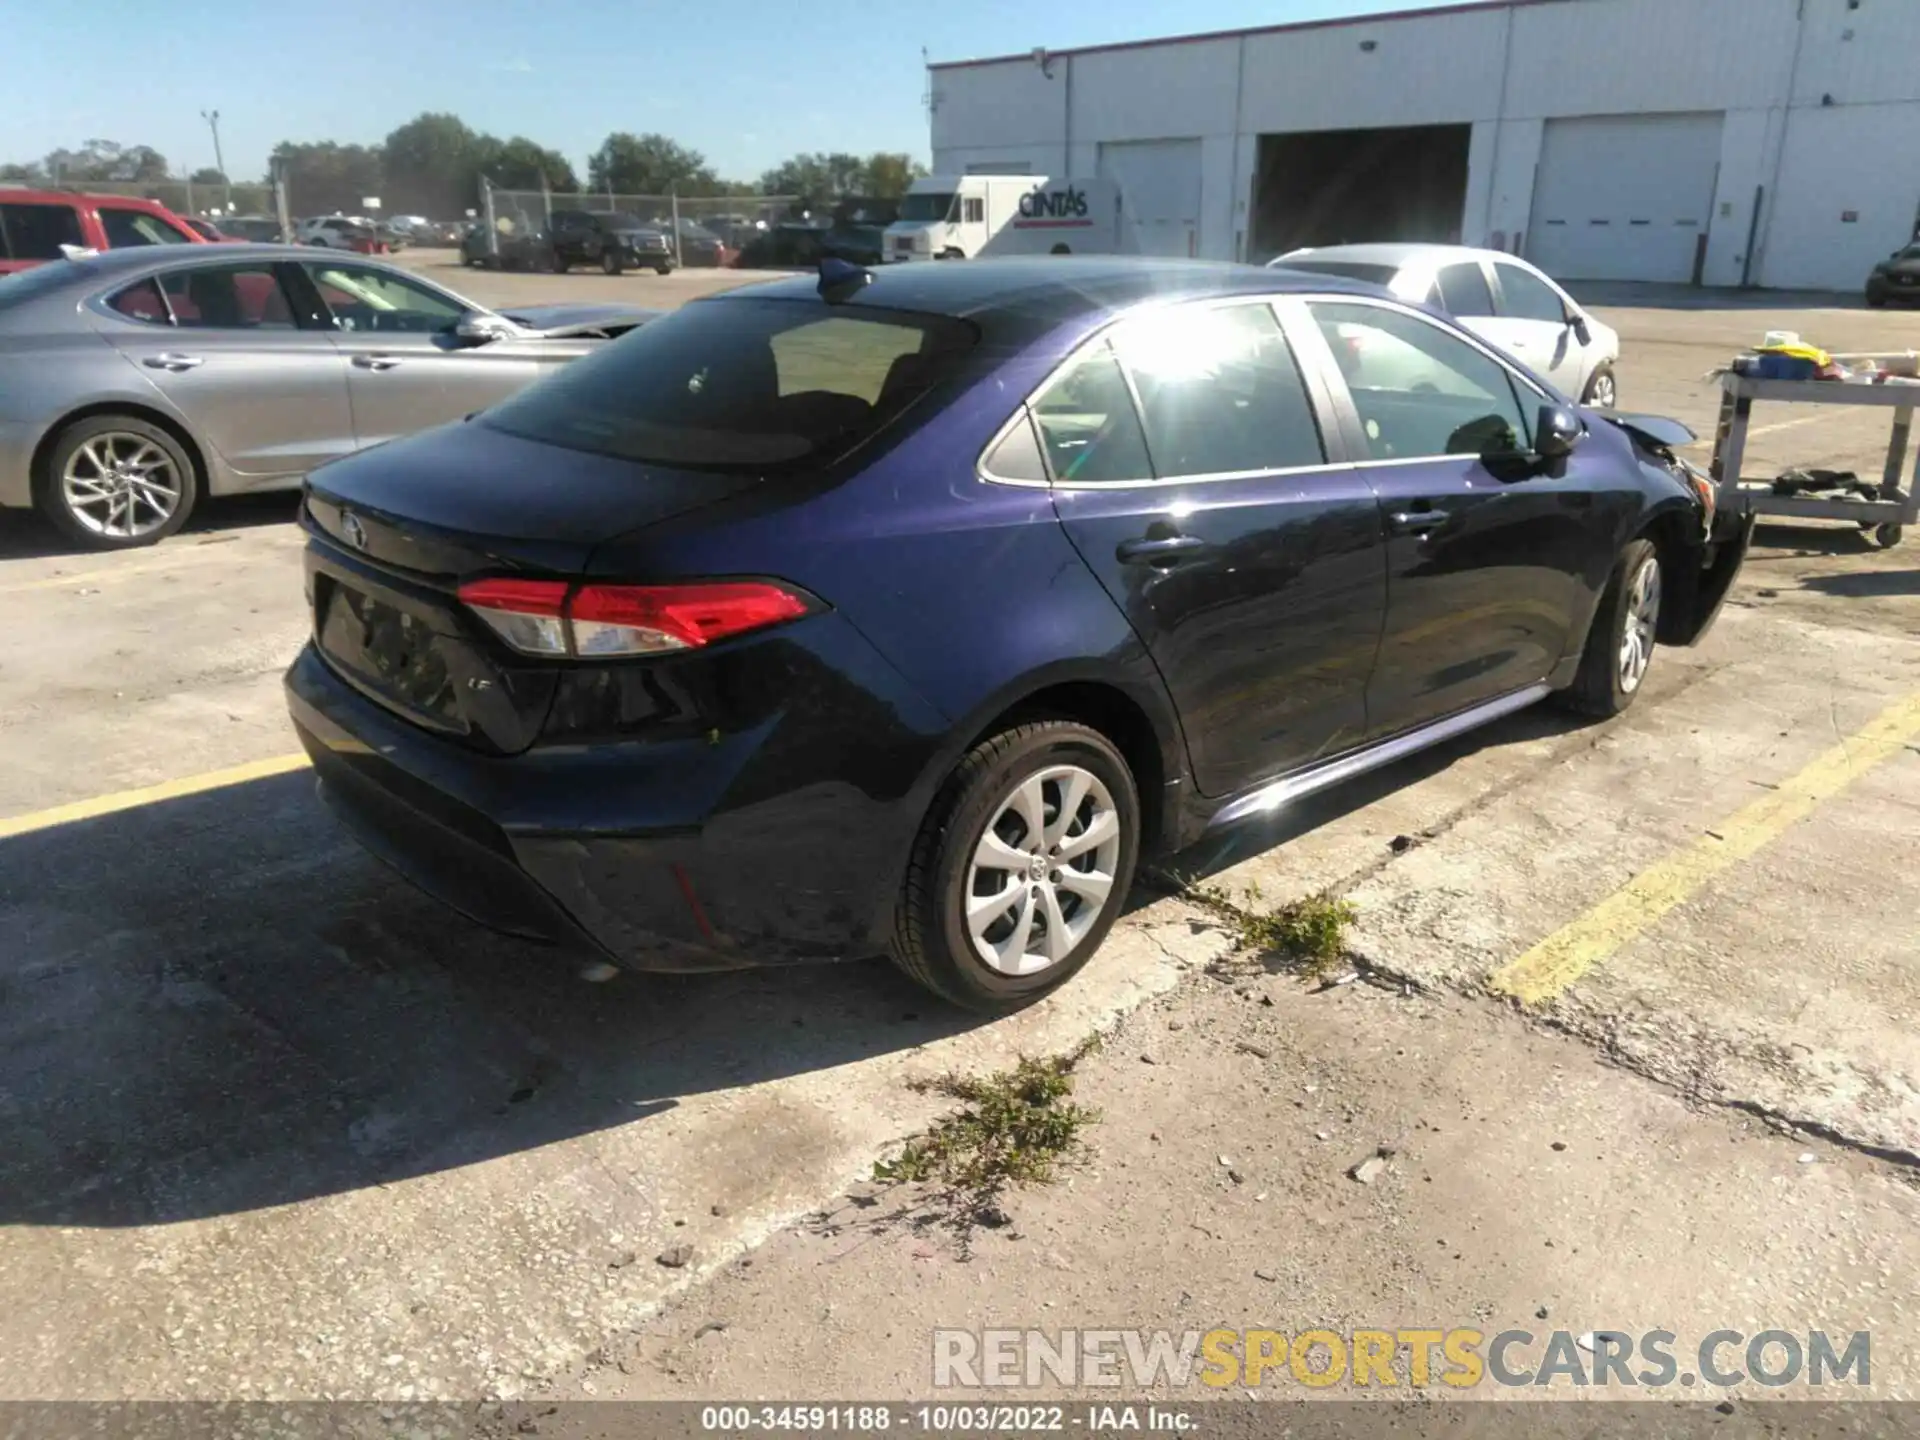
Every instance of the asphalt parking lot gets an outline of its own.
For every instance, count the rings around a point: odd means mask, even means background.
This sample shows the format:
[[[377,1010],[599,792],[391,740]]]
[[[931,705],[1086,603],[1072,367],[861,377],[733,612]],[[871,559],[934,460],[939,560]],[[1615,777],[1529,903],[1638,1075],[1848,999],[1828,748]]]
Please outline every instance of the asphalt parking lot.
[[[1594,1252],[1625,1246],[1673,1309],[1694,1313],[1720,1283],[1738,1314],[1875,1333],[1876,1393],[1920,1395],[1910,1286],[1920,1134],[1920,539],[1879,551],[1848,526],[1765,527],[1721,624],[1699,650],[1663,653],[1635,710],[1602,727],[1530,711],[1185,861],[1229,889],[1279,899],[1332,885],[1355,902],[1354,953],[1383,986],[1355,986],[1337,1013],[1273,982],[1268,1064],[1234,1069],[1202,1047],[1183,1070],[1132,1061],[1169,1013],[1228,942],[1182,899],[1145,897],[1081,980],[1033,1012],[985,1026],[942,1010],[885,965],[586,984],[564,958],[471,928],[385,874],[320,814],[283,714],[278,677],[307,632],[288,495],[209,505],[186,532],[153,549],[110,557],[67,554],[38,524],[0,515],[0,920],[0,1263],[0,1398],[512,1396],[610,1381],[591,1357],[682,1308],[754,1246],[788,1267],[774,1293],[813,1304],[840,1273],[853,1295],[914,1289],[872,1256],[837,1273],[793,1255],[788,1226],[824,1208],[938,1106],[905,1082],[943,1069],[984,1070],[1122,1026],[1110,1104],[1210,1153],[1190,1084],[1237,1105],[1287,1171],[1298,1074],[1369,1066],[1370,1123],[1408,1133],[1427,1093],[1472,1094],[1487,1142],[1454,1151],[1457,1202],[1518,1233],[1569,1199],[1501,1148],[1498,1127],[1567,1123],[1631,1172],[1587,1171],[1586,1214],[1556,1222],[1601,1235],[1567,1285],[1619,1289]],[[1920,317],[1827,297],[1746,298],[1620,289],[1584,297],[1623,334],[1622,403],[1712,429],[1714,364],[1781,327],[1837,351],[1920,347]],[[486,303],[616,297],[667,307],[750,276],[487,274],[427,253],[407,262]],[[1758,418],[1749,473],[1808,462],[1878,475],[1885,420],[1822,409]],[[854,1394],[822,1327],[801,1349],[748,1351],[706,1387]],[[1314,1198],[1276,1182],[1274,1205],[1220,1223],[1279,1237],[1320,1222]],[[1148,1304],[1097,1267],[1154,1261],[1095,1249],[1076,1259],[1084,1303]],[[967,1305],[970,1281],[934,1279],[915,1304]],[[1132,1125],[1117,1128],[1112,1153],[1156,1163]],[[900,1352],[898,1385],[924,1385],[917,1338]],[[1413,1309],[1454,1295],[1437,1281],[1395,1295]],[[1038,1202],[1065,1228],[1079,1200],[1069,1190]],[[1682,1279],[1692,1249],[1713,1254],[1714,1280]],[[1395,1047],[1434,1069],[1393,1081]],[[653,1257],[684,1243],[692,1260],[670,1268]]]

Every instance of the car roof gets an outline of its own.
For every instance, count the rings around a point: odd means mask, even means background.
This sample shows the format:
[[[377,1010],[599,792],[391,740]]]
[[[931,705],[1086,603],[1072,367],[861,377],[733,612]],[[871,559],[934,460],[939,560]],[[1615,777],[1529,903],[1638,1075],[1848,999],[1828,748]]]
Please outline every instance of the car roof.
[[[1143,257],[1053,255],[885,265],[871,268],[872,282],[846,305],[940,314],[988,323],[998,320],[1055,323],[1153,301],[1313,290],[1378,295],[1378,287],[1317,275],[1297,274],[1236,263]],[[737,299],[818,300],[818,278],[811,274],[740,288],[691,303],[705,304]]]
[[[1425,266],[1490,259],[1517,262],[1517,257],[1503,252],[1480,248],[1432,243],[1400,242],[1382,242],[1305,248],[1288,253],[1269,263],[1276,268],[1286,268],[1293,261],[1320,260],[1387,266],[1398,269],[1417,264]]]
[[[0,203],[73,204],[84,201],[93,204],[110,201],[117,206],[142,209],[175,218],[175,213],[162,202],[148,197],[136,197],[109,193],[64,189],[44,189],[11,185],[0,185]]]
[[[160,271],[176,264],[203,265],[229,265],[251,259],[283,261],[326,261],[336,259],[334,252],[318,251],[313,247],[261,242],[231,242],[214,245],[177,244],[132,246],[106,250],[72,260],[58,259],[45,262],[49,266],[66,265],[74,285],[89,287],[121,277]],[[350,258],[354,264],[382,264],[378,258],[355,255]]]

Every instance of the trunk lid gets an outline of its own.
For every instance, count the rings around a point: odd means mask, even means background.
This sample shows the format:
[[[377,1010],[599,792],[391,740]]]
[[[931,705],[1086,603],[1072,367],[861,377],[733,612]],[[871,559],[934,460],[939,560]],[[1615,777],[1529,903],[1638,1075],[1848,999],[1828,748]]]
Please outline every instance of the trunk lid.
[[[519,657],[506,649],[456,598],[460,582],[486,575],[578,577],[602,542],[725,498],[759,482],[751,476],[678,471],[582,453],[514,437],[473,421],[399,440],[321,468],[309,480],[301,519],[311,538],[305,563],[316,647],[331,667],[368,698],[424,728],[490,753],[515,754],[532,745],[544,721],[561,674],[557,664]]]

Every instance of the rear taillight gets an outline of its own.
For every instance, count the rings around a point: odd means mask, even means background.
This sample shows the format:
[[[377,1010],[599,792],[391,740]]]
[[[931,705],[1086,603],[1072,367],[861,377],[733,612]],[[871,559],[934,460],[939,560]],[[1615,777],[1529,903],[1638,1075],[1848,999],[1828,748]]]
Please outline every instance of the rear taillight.
[[[524,654],[553,658],[612,658],[686,651],[805,616],[816,603],[795,591],[767,581],[716,581],[673,585],[641,586],[498,578],[472,582],[459,588],[460,599],[510,647]]]

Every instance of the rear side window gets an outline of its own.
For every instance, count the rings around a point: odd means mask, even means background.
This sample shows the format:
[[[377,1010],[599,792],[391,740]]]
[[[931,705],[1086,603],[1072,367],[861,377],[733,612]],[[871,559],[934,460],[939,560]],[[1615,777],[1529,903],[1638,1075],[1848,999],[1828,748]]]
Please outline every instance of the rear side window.
[[[103,206],[98,213],[109,247],[116,248],[149,245],[192,243],[189,235],[148,212]]]
[[[110,309],[128,318],[152,324],[169,325],[173,321],[156,281],[148,279],[119,291],[107,302]]]
[[[525,438],[630,460],[723,471],[751,470],[831,461],[883,429],[912,402],[958,371],[977,340],[968,322],[937,315],[791,301],[731,299],[694,302],[630,333],[486,413],[484,423]]]
[[[1481,266],[1473,261],[1443,266],[1437,277],[1439,308],[1456,317],[1493,317],[1495,313],[1492,295]]]
[[[206,266],[174,271],[161,281],[177,325],[183,328],[220,329],[294,329],[293,313],[272,267],[257,265]]]
[[[61,258],[60,245],[82,246],[84,242],[77,214],[71,206],[50,204],[0,203],[0,258],[12,260],[49,260]]]
[[[1081,354],[1048,386],[1032,408],[1053,476],[1061,484],[1098,484],[1151,479],[1153,473],[1134,400],[1116,355],[1105,341]]]
[[[1509,318],[1541,321],[1562,326],[1566,320],[1566,307],[1558,294],[1535,275],[1514,265],[1502,263],[1497,266],[1501,289],[1501,313]]]
[[[1326,459],[1303,380],[1271,307],[1261,303],[1214,307],[1186,307],[1123,323],[1111,337],[1138,394],[1148,450],[1157,479],[1318,466]]]

